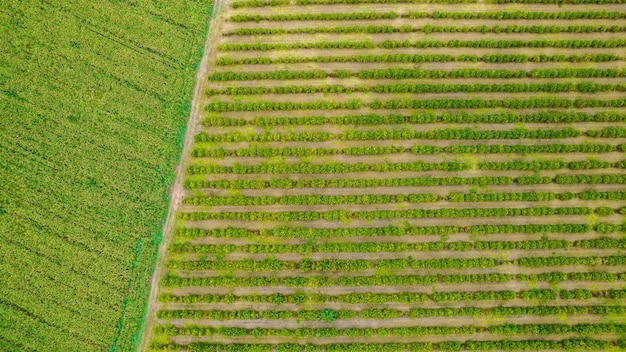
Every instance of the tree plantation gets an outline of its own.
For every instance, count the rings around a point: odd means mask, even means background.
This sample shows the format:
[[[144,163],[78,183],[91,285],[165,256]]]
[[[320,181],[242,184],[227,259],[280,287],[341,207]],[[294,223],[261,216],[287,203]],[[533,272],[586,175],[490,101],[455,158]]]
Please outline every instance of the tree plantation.
[[[504,350],[621,350],[626,348],[626,227],[625,116],[626,94],[624,63],[626,5],[622,1],[474,0],[234,0],[225,7],[211,37],[214,48],[204,80],[202,116],[183,165],[181,181],[185,191],[165,255],[149,327],[149,351],[375,352]]]

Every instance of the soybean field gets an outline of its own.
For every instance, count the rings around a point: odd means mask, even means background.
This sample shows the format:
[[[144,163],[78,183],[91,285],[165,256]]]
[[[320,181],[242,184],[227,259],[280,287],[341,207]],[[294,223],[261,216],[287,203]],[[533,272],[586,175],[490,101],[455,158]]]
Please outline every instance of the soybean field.
[[[621,350],[626,348],[626,138],[626,4],[618,0],[235,0],[225,4],[211,31],[212,50],[203,84],[202,116],[191,147],[183,156],[182,182],[184,194],[168,244],[150,318],[146,351],[368,352],[518,350]]]
[[[180,157],[196,72],[201,56],[212,4],[205,1],[169,0],[165,1],[3,0],[0,4],[0,255],[0,352],[45,351],[134,351],[139,348],[151,281],[176,163]]]

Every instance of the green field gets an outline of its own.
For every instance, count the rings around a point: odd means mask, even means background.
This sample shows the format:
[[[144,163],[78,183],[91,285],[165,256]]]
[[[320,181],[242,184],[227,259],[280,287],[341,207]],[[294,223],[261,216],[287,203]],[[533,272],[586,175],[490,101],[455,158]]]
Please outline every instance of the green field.
[[[226,4],[211,28],[212,53],[205,80],[204,114],[189,152],[184,155],[182,180],[185,192],[171,237],[147,331],[151,334],[146,350],[205,352],[332,352],[626,350],[626,143],[626,67],[626,4],[620,0],[234,0]]]
[[[69,1],[8,0],[0,2],[0,33],[3,39],[0,54],[0,278],[0,351],[131,351],[138,348],[152,273],[167,207],[169,190],[180,153],[193,90],[195,74],[201,55],[211,10],[211,2],[198,0],[138,1]]]

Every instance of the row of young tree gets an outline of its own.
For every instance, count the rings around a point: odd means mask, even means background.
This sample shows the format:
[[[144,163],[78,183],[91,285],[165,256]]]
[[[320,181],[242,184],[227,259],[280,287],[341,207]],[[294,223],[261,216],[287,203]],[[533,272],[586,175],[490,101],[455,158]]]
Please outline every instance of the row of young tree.
[[[343,210],[321,211],[287,211],[273,212],[259,211],[237,212],[181,212],[177,214],[178,219],[195,221],[210,220],[270,221],[286,222],[291,221],[310,221],[325,220],[330,222],[337,221],[347,221],[351,219],[365,220],[386,219],[461,218],[494,217],[529,216],[576,215],[585,215],[596,214],[602,216],[610,215],[616,210],[604,207],[593,208],[587,207],[551,207],[542,206],[538,207],[518,208],[458,208],[424,209],[385,210],[363,211],[347,211]],[[625,207],[616,211],[622,212]]]
[[[470,169],[470,165],[465,163],[454,162],[427,163],[420,161],[405,163],[382,163],[378,164],[358,163],[336,163],[322,164],[300,163],[295,164],[281,163],[265,163],[253,165],[217,166],[213,165],[203,166],[192,166],[188,167],[187,171],[188,175],[207,174],[318,174],[357,173],[373,171],[371,172],[428,171],[448,171],[452,172],[466,170]],[[488,169],[500,170],[508,167],[496,164]],[[490,166],[486,165],[483,167],[487,168]]]
[[[307,162],[299,163],[276,163],[266,162],[254,165],[248,165],[220,166],[216,165],[198,166],[189,166],[186,171],[189,175],[234,174],[244,175],[249,174],[335,174],[372,172],[389,172],[412,171],[418,172],[429,171],[460,171],[472,169],[470,164],[453,161],[446,161],[438,163],[426,163],[422,161],[401,163],[335,163],[313,164]],[[584,170],[607,169],[611,168],[622,169],[626,166],[626,161],[622,160],[614,162],[595,160],[566,162],[558,160],[548,160],[540,161],[535,160],[531,161],[480,161],[475,166],[480,170],[513,171],[532,171],[569,169],[574,170]],[[575,177],[579,175],[571,175]]]
[[[626,99],[601,100],[597,99],[581,98],[577,99],[547,98],[533,97],[526,99],[505,99],[501,100],[489,99],[427,99],[423,100],[405,99],[395,99],[382,101],[377,99],[373,100],[368,106],[372,109],[475,109],[496,108],[519,109],[572,108],[616,108],[626,106]],[[253,110],[254,104],[244,106]],[[232,105],[237,109],[236,103]]]
[[[237,277],[225,275],[202,277],[181,277],[173,275],[167,276],[166,283],[170,287],[205,286],[244,287],[274,287],[278,286],[293,287],[311,287],[346,286],[352,287],[412,285],[431,285],[438,282],[453,284],[474,283],[503,283],[511,281],[525,282],[529,281],[534,282],[540,281],[557,284],[566,280],[575,281],[612,282],[618,280],[622,280],[626,277],[626,273],[613,273],[593,271],[571,272],[566,275],[560,272],[547,272],[536,274],[519,274],[515,275],[505,274],[450,274],[428,275],[386,275],[364,276],[342,276],[338,278],[327,276],[285,276],[281,277],[271,276],[259,276]]]
[[[586,336],[592,334],[623,334],[626,330],[626,324],[612,323],[605,323],[591,324],[587,323],[574,325],[562,324],[502,324],[487,326],[477,326],[473,325],[457,326],[415,326],[371,328],[347,328],[339,329],[334,327],[318,328],[303,327],[292,329],[280,328],[246,328],[226,326],[209,327],[194,325],[188,325],[184,327],[179,327],[172,325],[162,325],[155,328],[155,333],[173,336],[181,335],[198,336],[213,336],[218,335],[231,338],[250,336],[257,338],[272,336],[284,337],[290,339],[353,337],[384,337],[389,336],[410,337],[434,335],[439,336],[485,334],[499,334],[514,335],[518,334],[537,335],[553,335],[576,334]]]
[[[455,202],[486,202],[521,201],[525,202],[534,201],[547,201],[558,200],[565,201],[577,198],[584,200],[626,200],[626,191],[602,191],[588,190],[580,193],[566,192],[504,192],[482,193],[472,192],[468,193],[450,192],[447,196],[427,193],[409,194],[369,194],[347,195],[293,195],[271,196],[212,196],[200,194],[188,197],[183,200],[184,204],[208,206],[255,206],[280,204],[281,205],[348,205],[357,204],[361,205],[382,204],[413,203],[426,203],[442,201]]]
[[[287,6],[291,4],[291,0],[242,0],[238,1],[234,1],[229,4],[233,9],[245,7],[260,7],[273,6],[271,7],[278,6]]]
[[[456,251],[467,251],[474,250],[478,251],[493,250],[537,250],[577,248],[588,249],[626,249],[626,241],[602,237],[593,239],[572,241],[564,240],[550,240],[546,239],[538,240],[510,241],[477,241],[473,242],[465,241],[445,242],[439,241],[435,242],[417,243],[395,242],[368,242],[352,243],[334,242],[315,244],[250,244],[237,246],[233,244],[206,244],[176,243],[171,245],[169,250],[173,253],[202,253],[225,254],[236,253],[271,254],[296,253],[300,254],[325,253],[375,253],[386,252],[393,253],[417,251],[422,251],[426,252],[447,250]]]
[[[389,225],[382,227],[328,228],[313,228],[284,226],[257,230],[233,227],[206,229],[182,227],[177,228],[174,232],[174,237],[196,238],[201,237],[234,238],[259,237],[264,238],[272,237],[306,239],[320,239],[350,237],[419,236],[437,235],[444,236],[460,233],[465,233],[477,235],[522,233],[526,234],[549,233],[559,233],[582,234],[594,231],[601,233],[612,233],[626,231],[626,225],[605,223],[599,223],[594,225],[575,223],[560,223],[558,224],[532,224],[516,225],[512,224],[496,225],[474,225],[461,227],[448,225],[428,226],[414,226],[410,225],[400,226]]]
[[[228,20],[232,22],[245,22],[276,21],[333,21],[356,20],[368,20],[391,19],[399,18],[399,16],[396,12],[390,11],[392,12],[363,12],[341,13],[314,13],[308,12],[281,14],[262,15],[256,14],[237,14],[229,17]]]
[[[319,100],[311,102],[297,102],[287,101],[283,102],[267,101],[246,103],[236,102],[232,103],[220,101],[219,100],[208,103],[205,107],[206,111],[217,112],[240,111],[281,111],[300,110],[329,110],[342,109],[357,110],[361,108],[361,101],[357,99],[352,99],[346,102],[338,102],[330,100]]]
[[[387,84],[347,86],[343,85],[323,85],[313,86],[309,85],[287,86],[264,86],[249,87],[233,86],[222,89],[206,89],[207,96],[217,95],[252,95],[275,94],[313,94],[318,93],[349,94],[357,92],[364,93],[394,94],[401,93],[423,94],[428,93],[453,93],[457,92],[470,93],[486,92],[501,93],[546,92],[553,93],[572,92],[587,93],[610,92],[626,92],[626,84],[601,84],[592,82],[570,83],[553,83],[520,83],[486,84],[477,83],[471,84]]]
[[[412,42],[408,40],[400,41],[386,40],[380,43],[375,43],[369,40],[361,41],[329,41],[311,42],[247,43],[229,43],[221,44],[218,48],[222,51],[258,51],[281,50],[310,49],[364,49],[383,48],[387,49],[406,48],[498,48],[569,48],[573,49],[586,48],[621,48],[626,46],[626,39],[588,40],[579,39],[573,40],[560,39],[550,40],[541,39],[535,40],[509,40],[484,39],[480,40],[450,40],[446,41],[434,40],[423,40]]]
[[[384,187],[419,187],[462,185],[503,185],[516,183],[521,185],[544,184],[626,184],[626,174],[599,174],[591,175],[579,174],[569,175],[559,174],[554,177],[537,175],[512,177],[507,176],[491,177],[420,177],[373,179],[338,178],[332,179],[298,179],[278,178],[267,180],[259,179],[249,180],[245,179],[237,180],[227,180],[223,179],[215,181],[185,179],[183,183],[184,189],[200,189],[205,188],[238,190],[243,189],[292,189],[314,188],[318,189],[329,188],[361,188]]]
[[[410,147],[398,146],[365,146],[342,148],[316,148],[294,147],[251,147],[236,149],[225,149],[221,147],[214,149],[195,147],[191,152],[192,158],[215,158],[222,159],[226,157],[260,157],[269,158],[278,156],[293,157],[326,156],[331,155],[351,155],[355,156],[374,155],[386,155],[408,153],[419,155],[430,155],[443,153],[458,154],[487,154],[516,153],[520,154],[539,153],[607,153],[619,151],[626,152],[626,144],[613,145],[609,144],[540,144],[536,145],[518,144],[499,144],[491,145],[480,144],[476,145],[454,145],[442,147],[431,145],[415,145]]]
[[[592,114],[583,112],[559,111],[545,111],[537,113],[518,113],[512,112],[478,113],[462,111],[457,113],[443,112],[438,113],[430,112],[417,112],[410,115],[392,114],[382,115],[373,113],[356,115],[325,116],[269,117],[257,116],[250,119],[211,116],[203,119],[202,124],[207,127],[226,126],[244,126],[249,125],[263,127],[275,126],[316,125],[330,124],[337,125],[394,125],[407,123],[416,124],[443,123],[558,123],[585,122],[626,122],[626,114],[613,111],[605,111]]]
[[[334,310],[337,319],[353,319],[357,318],[387,320],[385,319],[409,318],[471,316],[469,317],[492,316],[501,317],[523,315],[548,316],[565,315],[571,316],[587,314],[605,316],[626,313],[626,307],[618,305],[606,306],[570,305],[551,306],[547,305],[537,306],[507,306],[484,308],[473,307],[453,308],[412,308],[410,310],[386,309]],[[157,312],[157,317],[161,319],[208,319],[221,321],[234,320],[264,319],[266,320],[295,319],[307,321],[324,321],[324,313],[327,309],[293,311],[289,310],[252,310],[248,309],[238,310],[200,310],[180,309],[178,310],[161,310]],[[578,299],[582,300],[592,298],[595,291],[584,289],[564,290],[559,292],[562,299]],[[571,327],[571,332],[586,333],[591,329],[596,330],[585,324],[580,324]],[[215,301],[211,298],[201,302],[223,303],[223,297],[217,296]],[[161,302],[170,302],[167,296],[160,296]],[[503,326],[489,328],[489,332],[502,329]],[[306,300],[305,296],[303,301],[295,300],[295,304],[302,305]],[[524,330],[529,328],[526,326],[519,330]],[[196,303],[196,301],[184,303]],[[286,296],[283,300],[287,300]]]
[[[505,20],[517,19],[538,20],[546,20],[565,19],[569,20],[580,19],[621,19],[626,18],[626,13],[615,11],[562,11],[558,12],[550,11],[438,11],[429,12],[419,11],[404,13],[397,13],[393,11],[385,12],[317,13],[310,13],[306,12],[286,14],[273,14],[269,15],[249,14],[237,14],[229,17],[229,21],[234,22],[286,21],[330,21],[353,20],[374,20],[403,18],[418,19],[423,18],[446,19],[482,19]],[[623,1],[621,0],[586,0],[589,1]]]
[[[546,25],[534,25],[530,26],[514,25],[501,26],[499,25],[493,26],[479,25],[481,26],[431,25],[427,25],[414,27],[410,25],[405,25],[398,27],[387,25],[349,26],[329,27],[322,26],[316,27],[282,28],[265,28],[261,27],[251,28],[239,28],[231,32],[223,34],[227,36],[231,35],[244,36],[273,35],[288,34],[344,33],[408,33],[412,32],[431,33],[533,33],[537,34],[550,33],[590,33],[621,32],[626,30],[626,27],[599,25],[570,25],[566,26]]]
[[[536,129],[528,129],[521,127],[505,130],[478,130],[470,128],[451,128],[427,130],[402,127],[402,128],[369,130],[349,129],[337,134],[322,131],[274,133],[270,132],[245,134],[238,131],[234,131],[221,134],[202,132],[194,136],[195,143],[212,142],[230,143],[238,142],[319,142],[336,140],[347,141],[365,141],[412,140],[416,139],[427,140],[484,140],[507,139],[554,139],[573,138],[584,136],[595,138],[622,138],[626,133],[626,128],[618,127],[608,127],[597,130],[580,131],[570,127],[559,129],[540,128]],[[392,105],[395,109],[406,105],[427,104],[437,100],[398,100],[394,101],[375,101],[371,105],[384,106]],[[545,105],[551,103],[570,103],[565,101],[523,100],[512,100],[501,101],[489,101],[485,103],[501,105],[513,105],[519,102],[530,105]],[[429,149],[425,145],[421,148],[413,148],[408,151],[417,154],[425,153],[430,154],[435,153],[435,149]],[[476,100],[462,100],[456,102],[478,105],[486,101]]]
[[[382,259],[372,260],[350,259],[326,259],[314,260],[306,258],[299,261],[289,261],[273,259],[252,260],[247,258],[242,260],[199,260],[195,261],[181,260],[167,260],[166,267],[171,270],[189,270],[193,271],[206,270],[238,270],[247,272],[297,270],[301,272],[327,272],[364,271],[373,269],[382,270],[435,269],[492,268],[503,265],[514,265],[522,267],[534,267],[573,266],[577,265],[590,266],[620,266],[626,264],[626,256],[622,255],[612,256],[588,256],[580,257],[576,256],[524,257],[512,260],[503,260],[483,257],[477,258],[444,258],[419,260],[415,259]]]
[[[530,130],[520,127],[509,130],[476,130],[469,128],[450,128],[426,131],[418,129],[405,128],[388,130],[381,129],[377,130],[348,130],[339,134],[317,131],[313,132],[261,133],[254,133],[244,134],[238,131],[229,132],[222,134],[210,134],[206,132],[202,132],[193,137],[196,143],[209,142],[291,142],[295,141],[304,142],[317,142],[337,140],[348,141],[393,140],[409,140],[416,139],[439,140],[450,140],[459,139],[464,140],[523,139],[527,138],[538,139],[573,138],[588,135],[588,131],[582,132],[569,127],[561,129],[538,129]],[[606,132],[601,131],[591,131],[593,137],[600,138],[620,130],[606,129]]]
[[[612,316],[626,313],[626,307],[619,305],[598,306],[580,305],[564,305],[556,306],[541,305],[537,306],[511,306],[482,308],[474,307],[452,308],[413,308],[409,310],[385,309],[337,310],[333,311],[336,315],[336,319],[355,319],[355,318],[384,320],[401,318],[448,317],[467,316],[471,317],[490,316],[500,317],[522,315],[547,316],[565,315],[569,316],[588,315]],[[289,310],[255,310],[246,309],[242,310],[162,310],[156,313],[159,319],[207,319],[223,321],[232,320],[267,319],[265,320],[295,319],[309,321],[324,321],[324,314],[327,309],[293,311]],[[582,300],[592,298],[594,291],[583,289],[565,290],[560,292],[561,299],[575,299]],[[588,327],[582,324],[575,328],[580,331],[588,331]],[[221,296],[215,303],[224,303]],[[299,305],[305,302],[295,302]]]
[[[429,342],[416,342],[408,343],[400,342],[378,343],[368,343],[364,342],[317,344],[310,343],[304,344],[292,343],[274,344],[260,343],[256,344],[209,342],[195,342],[184,345],[184,349],[191,352],[325,352],[417,352],[438,350],[446,352],[495,350],[506,351],[515,351],[526,350],[531,351],[548,350],[587,351],[591,350],[604,351],[617,348],[622,349],[626,348],[626,339],[614,338],[609,340],[601,339],[586,338],[570,338],[558,340],[529,339],[515,340],[480,340]],[[157,342],[153,342],[152,347],[166,351],[180,350],[182,346],[173,342]]]
[[[479,69],[467,68],[447,70],[426,70],[419,68],[389,68],[385,69],[365,69],[356,71],[338,70],[333,71],[315,70],[294,71],[286,70],[255,72],[239,72],[227,71],[215,72],[207,76],[210,81],[259,80],[279,80],[341,78],[357,77],[361,79],[439,79],[474,78],[497,79],[522,78],[611,78],[626,77],[626,69],[618,69],[612,68],[606,69],[584,68],[558,68],[523,70],[501,69]],[[427,85],[414,85],[418,87]]]
[[[508,63],[513,62],[520,63],[531,62],[535,63],[546,62],[611,62],[623,59],[615,54],[598,54],[566,55],[558,54],[554,55],[540,54],[531,55],[521,54],[491,54],[479,56],[474,54],[462,54],[457,56],[446,54],[399,54],[382,54],[378,55],[372,54],[332,56],[283,56],[274,58],[268,57],[260,57],[242,58],[226,56],[222,56],[215,61],[215,65],[220,66],[243,65],[266,65],[273,64],[306,63],[312,62],[323,63],[351,62],[358,63],[383,62],[413,63],[432,62],[475,62],[498,63]]]
[[[163,293],[157,298],[162,303],[226,303],[231,304],[236,302],[253,303],[269,303],[279,306],[283,304],[292,304],[299,306],[306,304],[323,304],[333,302],[352,304],[417,303],[429,301],[432,297],[427,294],[408,292],[390,293],[353,293],[337,295],[332,295],[317,293],[306,293],[302,291],[297,291],[292,294],[277,293],[266,295],[257,294],[236,296],[232,293],[224,294],[195,294],[175,295],[171,293]],[[563,300],[577,299],[584,300],[594,298],[621,299],[626,297],[626,289],[614,289],[596,290],[582,289],[566,290],[562,289],[555,291],[555,295],[549,294],[550,297],[557,297]],[[626,310],[626,306],[621,305],[583,306],[578,307],[569,305],[570,302],[558,302],[565,304],[557,306],[551,305],[544,309],[556,309],[560,308],[568,310],[573,309],[574,314],[584,311],[584,307],[593,308],[593,314],[600,315],[618,315]],[[496,307],[482,309],[485,311],[503,315],[516,315],[510,313],[521,310],[527,310],[527,314],[542,315],[540,306],[506,307]],[[454,308],[413,308],[409,310],[409,315],[428,316],[437,316]],[[503,276],[503,279],[478,281],[473,280],[465,282],[504,282],[516,279],[515,275],[505,274],[477,274],[484,276]],[[614,280],[624,275],[606,273]],[[481,297],[493,295],[488,292],[482,291]],[[462,307],[460,311],[469,309],[473,310],[478,308]],[[443,274],[442,277],[452,277],[464,275],[449,275]],[[460,280],[448,280],[442,282],[460,282]],[[569,274],[559,273],[555,274],[563,275],[567,279]],[[538,280],[529,276],[528,280]],[[525,295],[523,290],[518,295]],[[525,277],[530,275],[518,274]],[[591,272],[588,274],[601,274]],[[511,296],[507,292],[506,297]]]

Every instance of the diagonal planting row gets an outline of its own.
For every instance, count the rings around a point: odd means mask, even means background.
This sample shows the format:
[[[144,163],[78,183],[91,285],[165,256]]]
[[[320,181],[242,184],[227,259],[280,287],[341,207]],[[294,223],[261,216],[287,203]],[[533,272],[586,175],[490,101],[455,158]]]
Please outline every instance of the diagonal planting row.
[[[209,70],[204,119],[185,163],[185,195],[159,284],[158,305],[150,345],[154,351],[318,351],[603,350],[626,347],[626,262],[625,121],[626,91],[624,63],[626,5],[619,1],[526,1],[406,0],[254,0],[233,2],[223,13]],[[526,3],[524,12],[510,3]]]

